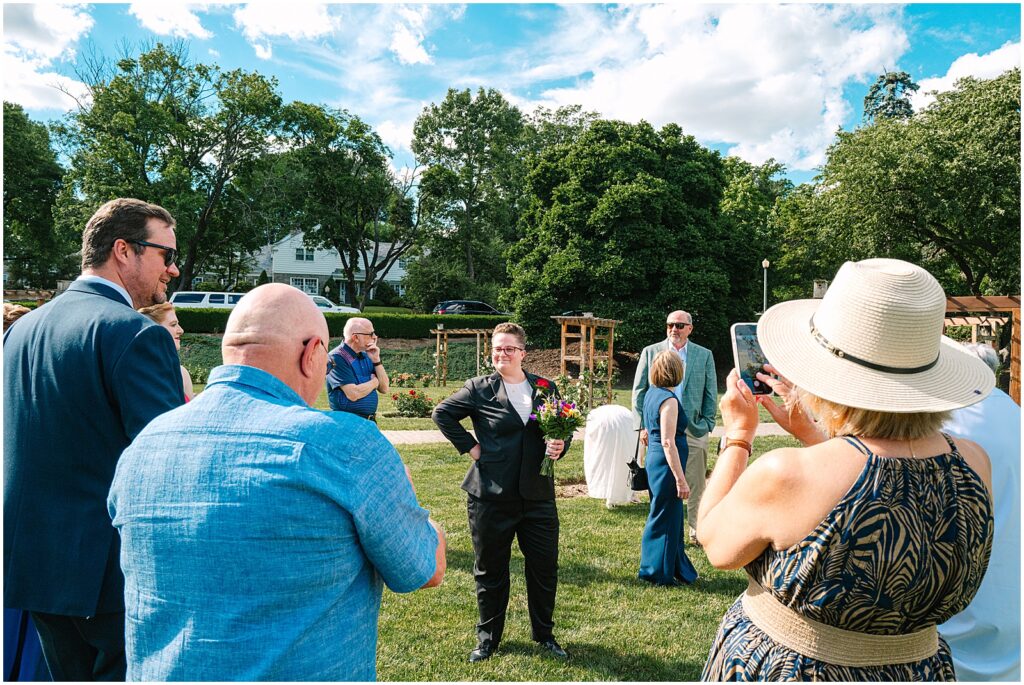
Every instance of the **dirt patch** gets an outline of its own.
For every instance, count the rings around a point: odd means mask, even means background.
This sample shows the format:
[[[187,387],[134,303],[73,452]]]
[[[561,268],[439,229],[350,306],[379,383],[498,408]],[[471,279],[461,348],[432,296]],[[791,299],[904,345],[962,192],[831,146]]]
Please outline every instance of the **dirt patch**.
[[[556,486],[556,497],[563,499],[581,497],[588,497],[588,492],[586,483],[573,483],[575,484],[559,485]]]
[[[553,379],[561,373],[561,352],[559,348],[549,349],[540,349],[530,348],[523,365],[529,372]],[[619,371],[619,380],[614,387],[627,389],[631,387],[638,362],[639,354],[627,352],[615,352],[614,357],[616,367]],[[380,344],[382,351],[403,351],[426,347],[433,349],[436,343],[434,338],[422,338],[420,339],[381,339]],[[567,371],[574,376],[579,373],[579,365],[574,362],[567,362]],[[567,352],[571,355],[578,355],[579,343],[568,345]],[[449,344],[457,344],[464,341],[453,340]],[[473,345],[473,340],[469,338],[466,342]]]

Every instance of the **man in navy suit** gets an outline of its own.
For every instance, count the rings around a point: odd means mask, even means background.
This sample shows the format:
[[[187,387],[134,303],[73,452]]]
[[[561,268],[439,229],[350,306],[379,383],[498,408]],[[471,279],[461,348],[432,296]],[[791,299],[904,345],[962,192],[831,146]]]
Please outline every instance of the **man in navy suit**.
[[[178,360],[170,334],[134,309],[165,302],[167,283],[178,274],[174,220],[164,208],[124,197],[104,204],[87,223],[82,238],[82,274],[62,296],[26,315],[4,335],[4,606],[32,612],[48,667],[55,680],[123,680],[125,676],[123,578],[119,563],[119,539],[107,513],[106,500],[120,453],[152,418],[184,403]]]

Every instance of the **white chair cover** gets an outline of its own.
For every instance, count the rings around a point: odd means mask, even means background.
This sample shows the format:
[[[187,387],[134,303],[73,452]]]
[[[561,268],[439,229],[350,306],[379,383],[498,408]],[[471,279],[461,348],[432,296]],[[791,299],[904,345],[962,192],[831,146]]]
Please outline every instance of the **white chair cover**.
[[[632,492],[628,484],[628,463],[634,455],[637,435],[632,426],[632,411],[619,405],[605,405],[590,411],[586,422],[584,448],[584,467],[589,497],[605,499],[608,506],[631,502]]]

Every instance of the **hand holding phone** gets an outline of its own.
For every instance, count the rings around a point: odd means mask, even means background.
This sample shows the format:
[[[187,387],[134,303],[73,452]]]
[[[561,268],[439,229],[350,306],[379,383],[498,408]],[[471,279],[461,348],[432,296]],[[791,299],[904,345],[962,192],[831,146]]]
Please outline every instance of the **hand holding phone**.
[[[746,383],[754,395],[770,395],[773,391],[769,385],[757,379],[756,374],[760,372],[764,373],[764,367],[768,362],[758,342],[756,332],[757,328],[755,323],[736,323],[731,326],[731,336],[734,360],[734,366],[738,371],[742,380]]]

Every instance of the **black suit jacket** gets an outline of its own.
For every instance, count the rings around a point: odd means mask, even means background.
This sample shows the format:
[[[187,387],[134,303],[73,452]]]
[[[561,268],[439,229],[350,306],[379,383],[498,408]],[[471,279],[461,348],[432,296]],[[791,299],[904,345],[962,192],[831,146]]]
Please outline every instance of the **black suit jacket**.
[[[107,512],[106,500],[120,453],[152,418],[184,403],[179,361],[169,332],[134,310],[117,291],[101,283],[77,281],[66,292],[16,322],[4,335],[4,607],[79,617],[123,611],[123,578],[119,563],[119,539]]]
[[[461,487],[475,497],[487,500],[516,499],[551,500],[555,497],[553,477],[540,476],[540,468],[545,455],[543,436],[536,422],[531,420],[524,425],[519,415],[510,404],[499,373],[467,380],[463,387],[435,407],[432,418],[446,438],[463,454],[467,453],[479,442],[481,448],[479,460],[472,463]],[[533,390],[534,407],[539,406],[544,399],[537,391],[538,376],[526,372],[526,376]],[[471,418],[476,438],[459,424],[467,416]],[[548,395],[558,396],[557,386],[551,381]],[[563,455],[569,446],[567,441]]]

